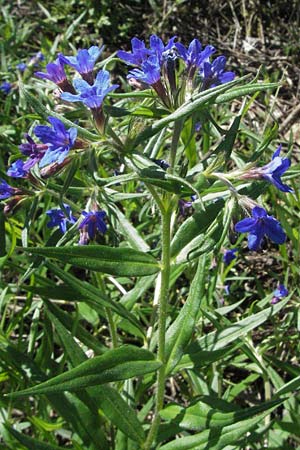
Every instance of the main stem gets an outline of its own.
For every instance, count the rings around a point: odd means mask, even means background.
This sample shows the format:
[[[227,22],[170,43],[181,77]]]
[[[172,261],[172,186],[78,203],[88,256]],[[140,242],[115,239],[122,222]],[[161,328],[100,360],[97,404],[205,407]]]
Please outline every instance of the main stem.
[[[162,215],[162,256],[161,263],[162,267],[161,272],[161,287],[158,308],[158,351],[157,355],[158,359],[162,364],[158,371],[157,382],[156,403],[154,417],[145,445],[145,450],[149,450],[157,434],[160,421],[159,413],[163,407],[165,387],[165,373],[166,369],[165,346],[166,323],[170,274],[170,232],[171,212],[169,206],[165,211],[161,211]]]

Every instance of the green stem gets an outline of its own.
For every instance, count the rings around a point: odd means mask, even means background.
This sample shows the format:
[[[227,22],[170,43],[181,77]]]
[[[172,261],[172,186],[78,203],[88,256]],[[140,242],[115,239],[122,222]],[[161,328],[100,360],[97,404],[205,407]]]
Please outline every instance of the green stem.
[[[107,307],[105,309],[108,323],[109,327],[110,337],[111,335],[112,347],[113,349],[118,347],[118,340],[117,329],[113,316],[111,308]],[[96,273],[95,276],[96,281],[99,288],[102,292],[105,296],[106,295],[105,284],[103,278],[104,277],[100,274]]]
[[[145,445],[145,450],[149,450],[157,435],[160,422],[160,412],[163,407],[165,388],[165,372],[166,368],[165,347],[166,324],[168,297],[170,274],[170,239],[171,211],[169,207],[164,214],[162,211],[162,252],[161,267],[162,265],[161,274],[161,287],[158,308],[158,350],[157,355],[158,359],[162,364],[158,371],[157,382],[156,403],[154,417]]]
[[[182,128],[183,122],[182,120],[179,120],[175,122],[174,126],[174,130],[172,138],[170,156],[170,170],[172,174],[174,172],[174,168],[176,161],[176,157],[178,145],[179,140]]]
[[[118,347],[118,341],[116,327],[113,318],[112,312],[110,308],[105,308],[108,322],[109,326],[110,333],[112,342],[112,348],[114,349]]]

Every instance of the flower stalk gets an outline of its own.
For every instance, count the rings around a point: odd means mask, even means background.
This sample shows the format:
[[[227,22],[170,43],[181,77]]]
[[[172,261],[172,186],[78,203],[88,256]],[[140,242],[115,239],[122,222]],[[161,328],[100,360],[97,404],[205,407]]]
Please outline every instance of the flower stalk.
[[[168,208],[161,212],[162,226],[162,231],[161,235],[162,239],[161,276],[161,285],[158,309],[158,345],[157,358],[162,364],[158,371],[157,380],[157,387],[154,417],[145,445],[145,450],[149,450],[157,435],[160,419],[159,413],[163,407],[165,388],[166,366],[165,344],[166,332],[166,324],[169,286],[170,276],[170,252],[171,230],[171,221],[172,209]],[[166,203],[170,201],[169,197]]]

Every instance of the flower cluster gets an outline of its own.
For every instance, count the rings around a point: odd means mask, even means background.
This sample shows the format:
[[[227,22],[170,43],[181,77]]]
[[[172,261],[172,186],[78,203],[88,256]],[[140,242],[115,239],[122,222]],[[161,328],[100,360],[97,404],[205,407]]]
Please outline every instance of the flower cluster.
[[[86,245],[89,241],[94,239],[97,232],[104,234],[107,230],[106,224],[104,220],[106,216],[105,211],[101,210],[95,210],[93,211],[82,211],[83,220],[79,222],[78,229],[80,230],[80,234],[79,245]],[[51,228],[54,227],[59,227],[61,233],[66,233],[68,224],[74,224],[77,220],[73,214],[69,205],[64,203],[63,205],[63,209],[59,208],[52,209],[47,211],[46,213],[50,219],[47,224],[47,227]],[[1,185],[0,187],[0,193],[1,191]]]
[[[28,156],[27,160],[19,159],[12,164],[6,173],[11,177],[20,178],[27,177],[30,170],[37,162],[40,168],[53,163],[61,164],[69,153],[70,149],[74,147],[77,136],[77,129],[72,127],[67,129],[61,121],[53,117],[48,117],[48,120],[52,126],[39,125],[34,128],[34,132],[43,144],[34,143],[36,142],[27,134],[25,134],[27,141],[19,146],[20,150],[23,155]]]
[[[185,71],[182,80],[183,85],[187,79],[192,86],[195,79],[198,80],[198,86],[201,91],[232,80],[234,79],[234,73],[225,71],[226,58],[222,55],[211,62],[210,59],[215,50],[214,46],[208,45],[204,49],[198,39],[194,39],[187,48],[181,42],[175,42],[176,37],[172,37],[165,45],[161,39],[155,35],[150,36],[150,47],[146,48],[145,43],[137,38],[131,40],[132,52],[126,52],[122,50],[118,51],[118,57],[128,64],[136,66],[136,68],[129,71],[127,78],[135,81],[130,84],[141,88],[151,86],[157,93],[166,106],[170,107],[175,101],[176,94],[179,88],[184,90],[184,87],[177,85],[176,66],[177,60],[182,60],[185,65]]]
[[[102,133],[104,132],[105,120],[102,107],[103,102],[108,93],[116,89],[119,85],[115,84],[111,85],[109,72],[105,70],[100,70],[95,77],[94,68],[97,61],[103,50],[103,47],[92,46],[88,49],[79,50],[76,56],[66,56],[60,53],[55,62],[47,64],[46,68],[46,72],[36,72],[35,75],[40,78],[49,80],[53,82],[62,90],[61,99],[68,102],[82,102],[86,107],[90,108],[98,130]],[[73,85],[68,81],[64,66],[67,65],[72,67],[81,75],[82,79],[78,78],[74,79]]]

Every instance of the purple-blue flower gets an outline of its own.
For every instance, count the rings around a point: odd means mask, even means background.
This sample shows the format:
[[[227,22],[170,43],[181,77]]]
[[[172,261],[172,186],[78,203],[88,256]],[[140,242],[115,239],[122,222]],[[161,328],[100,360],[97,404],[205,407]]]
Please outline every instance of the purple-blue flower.
[[[87,106],[92,109],[100,108],[106,95],[113,90],[120,86],[118,84],[110,85],[110,76],[108,71],[104,70],[100,70],[97,75],[95,81],[93,85],[91,85],[84,80],[80,79],[75,79],[73,83],[75,88],[79,93],[75,95],[65,92],[61,94],[61,98],[66,101],[75,102],[79,101],[84,103]]]
[[[28,133],[24,134],[25,139],[26,137],[27,143],[23,143],[19,145],[19,148],[22,153],[27,156],[30,156],[31,158],[36,157],[41,154],[43,155],[48,148],[48,145],[42,144],[38,144],[30,137]]]
[[[16,188],[11,187],[5,180],[1,179],[0,180],[0,200],[6,199],[10,197],[16,193]]]
[[[96,62],[100,55],[103,50],[103,45],[101,48],[97,46],[91,46],[88,50],[86,49],[79,50],[76,56],[71,56],[67,57],[62,54],[59,54],[59,58],[62,63],[69,65],[77,70],[81,75],[85,75],[91,73],[93,70]]]
[[[277,288],[273,293],[273,298],[272,296],[271,304],[275,304],[279,302],[281,298],[286,297],[288,294],[289,293],[287,288],[282,284],[279,284]]]
[[[18,159],[8,168],[7,173],[8,176],[16,178],[23,178],[27,177],[29,169],[36,163],[31,161],[33,160],[28,160],[29,164],[28,163],[26,167],[24,161],[20,159]]]
[[[135,37],[131,39],[132,52],[128,52],[121,50],[117,52],[117,56],[125,62],[125,63],[137,66],[140,66],[147,58],[151,53],[151,51],[145,47],[145,42]]]
[[[26,70],[27,66],[27,64],[23,62],[22,62],[18,64],[17,63],[16,67],[20,72],[24,72]]]
[[[47,64],[46,67],[46,73],[38,71],[39,72],[34,72],[36,76],[43,79],[47,79],[53,82],[58,85],[65,82],[67,78],[66,75],[63,64],[62,63],[58,57],[55,62]]]
[[[167,57],[170,50],[171,50],[175,47],[175,43],[174,42],[176,38],[176,36],[172,37],[165,46],[164,42],[156,35],[151,35],[150,38],[150,48],[151,54],[156,56],[160,65],[161,66]]]
[[[156,84],[160,80],[161,76],[161,70],[159,61],[157,56],[151,56],[141,64],[141,68],[133,69],[128,73],[127,78],[133,78],[147,84],[152,85]]]
[[[0,90],[4,92],[6,94],[8,94],[12,88],[12,87],[11,83],[7,82],[3,82],[0,86]]]
[[[204,62],[200,73],[203,80],[202,89],[203,90],[213,87],[217,86],[217,85],[226,83],[233,80],[235,76],[234,72],[225,72],[226,58],[223,56],[219,56],[211,63],[207,61]]]
[[[48,145],[35,143],[33,139],[26,133],[25,138],[27,139],[27,143],[24,143],[19,146],[20,151],[25,155],[29,157],[24,161],[20,159],[16,160],[9,168],[6,175],[17,178],[23,178],[27,176],[30,169],[37,163],[42,159],[45,153],[48,149]]]
[[[263,178],[270,182],[276,187],[280,190],[284,192],[294,192],[288,185],[282,183],[281,177],[291,165],[291,160],[288,158],[280,158],[281,144],[274,153],[271,162],[259,169]]]
[[[46,211],[46,213],[50,219],[47,224],[47,228],[59,226],[61,232],[64,233],[66,232],[68,223],[74,224],[76,221],[76,219],[72,214],[70,206],[64,203],[63,206],[64,206],[64,210],[59,208]]]
[[[84,245],[86,244],[88,239],[94,239],[97,230],[104,234],[107,229],[106,223],[103,221],[106,215],[105,211],[92,211],[88,212],[86,211],[82,211],[82,214],[84,217],[83,221],[80,223],[79,228],[81,232],[81,236],[79,244]],[[86,235],[87,232],[87,237]]]
[[[255,167],[248,170],[243,174],[242,174],[241,178],[246,179],[260,179],[262,178],[271,183],[280,190],[284,192],[294,192],[288,185],[282,183],[281,176],[287,171],[291,164],[290,158],[280,158],[281,144],[274,153],[271,162],[262,167]]]
[[[179,42],[175,44],[179,57],[183,59],[188,69],[194,66],[200,68],[204,62],[208,62],[211,55],[215,52],[215,48],[210,45],[206,46],[202,51],[202,46],[198,39],[194,39],[189,45],[187,49],[184,45]]]
[[[248,246],[250,250],[257,250],[260,248],[263,238],[265,235],[277,244],[283,244],[286,239],[286,235],[282,228],[280,224],[273,216],[269,216],[264,208],[257,206],[252,209],[252,218],[246,218],[238,222],[235,226],[235,231],[243,233],[249,233],[248,238]]]
[[[77,128],[72,127],[67,130],[64,124],[58,118],[48,117],[48,121],[51,123],[52,127],[41,125],[36,126],[34,130],[35,135],[39,138],[41,142],[48,145],[48,148],[44,155],[40,161],[38,166],[43,167],[54,162],[59,164],[63,162],[69,152],[72,147],[73,149],[77,136]]]
[[[223,256],[223,260],[225,264],[225,265],[229,265],[235,258],[236,260],[236,254],[235,254],[238,250],[236,248],[232,249],[226,250]]]

